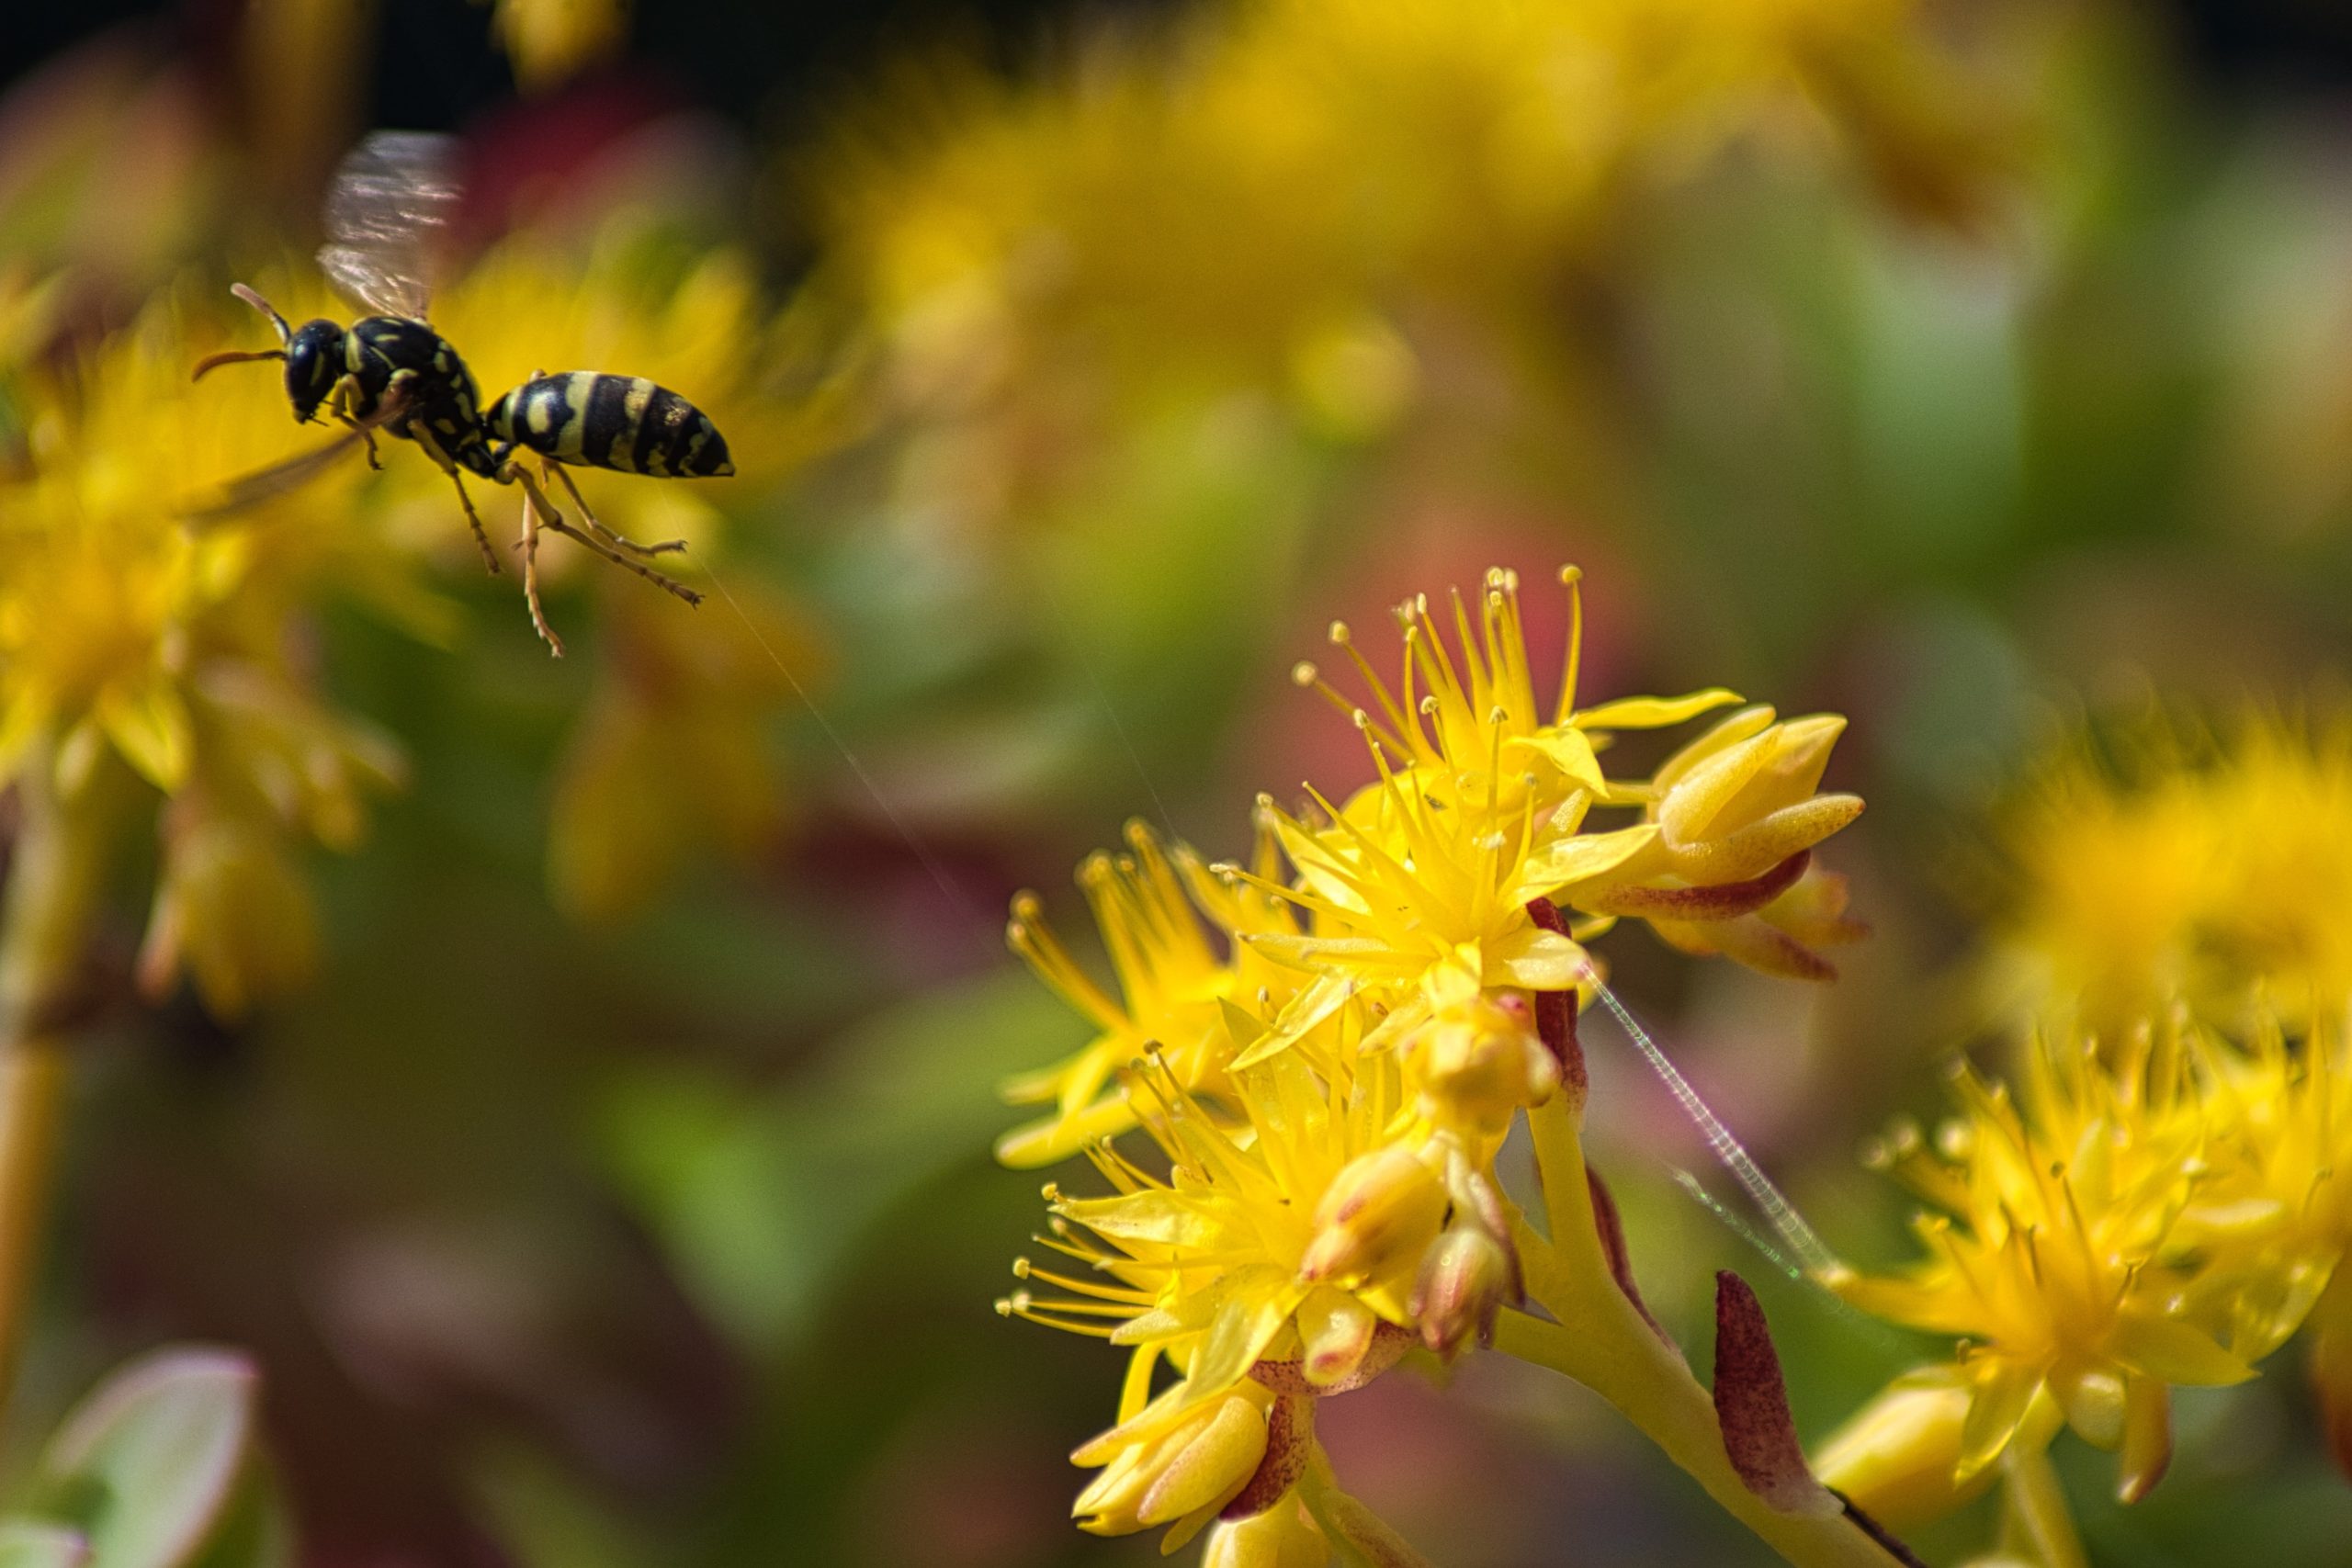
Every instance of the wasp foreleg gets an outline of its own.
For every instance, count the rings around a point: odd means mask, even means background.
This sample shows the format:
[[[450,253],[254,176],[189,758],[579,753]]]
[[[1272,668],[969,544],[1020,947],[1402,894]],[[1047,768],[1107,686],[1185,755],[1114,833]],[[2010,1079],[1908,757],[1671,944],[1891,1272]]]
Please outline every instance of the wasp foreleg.
[[[362,431],[365,436],[366,453],[371,469],[380,471],[382,468],[372,427],[364,427],[348,411],[356,401],[361,389],[356,377],[346,373],[336,383],[328,403],[330,412],[346,426]]]

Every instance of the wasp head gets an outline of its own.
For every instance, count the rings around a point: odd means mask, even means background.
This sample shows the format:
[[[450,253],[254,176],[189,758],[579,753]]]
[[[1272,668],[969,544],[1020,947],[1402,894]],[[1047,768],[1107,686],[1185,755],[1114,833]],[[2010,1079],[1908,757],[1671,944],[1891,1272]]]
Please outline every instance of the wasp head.
[[[315,319],[292,331],[286,343],[285,386],[298,423],[309,423],[345,371],[344,330],[333,321]]]

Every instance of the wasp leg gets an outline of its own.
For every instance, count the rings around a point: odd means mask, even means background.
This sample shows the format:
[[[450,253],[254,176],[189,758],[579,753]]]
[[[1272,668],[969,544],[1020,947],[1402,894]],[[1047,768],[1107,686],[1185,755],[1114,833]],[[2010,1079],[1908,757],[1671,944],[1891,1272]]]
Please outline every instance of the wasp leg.
[[[592,531],[608,542],[637,556],[649,558],[665,553],[683,552],[686,547],[684,540],[670,540],[648,546],[638,543],[602,524],[592,512],[564,464],[542,457],[541,462],[543,481],[548,470],[560,479],[577,505],[582,520]]]
[[[502,570],[484,526],[464,486],[458,468],[424,423],[419,422],[411,426],[411,432],[419,446],[451,479],[487,569],[492,575],[502,575]],[[404,390],[404,381],[415,379],[415,372],[403,370],[393,377],[390,385],[391,389]]]
[[[365,427],[347,411],[356,400],[358,388],[355,378],[347,374],[337,381],[328,405],[331,413],[346,426],[363,431],[368,459],[371,469],[380,471],[382,468],[372,427]]]
[[[492,575],[500,575],[502,570],[482,523],[463,484],[461,476],[455,464],[442,457],[441,465],[457,490],[460,502],[487,568]]]
[[[702,595],[590,535],[571,526],[548,500],[540,485],[519,463],[510,461],[501,471],[501,477],[518,481],[545,515],[540,522],[548,530],[561,534],[615,565],[628,570],[691,604],[700,604]]]
[[[553,657],[560,659],[565,656],[565,646],[546,619],[539,592],[537,559],[540,525],[538,512],[531,493],[526,490],[523,499],[523,525],[519,548],[522,559],[523,585],[534,628],[549,648]]]

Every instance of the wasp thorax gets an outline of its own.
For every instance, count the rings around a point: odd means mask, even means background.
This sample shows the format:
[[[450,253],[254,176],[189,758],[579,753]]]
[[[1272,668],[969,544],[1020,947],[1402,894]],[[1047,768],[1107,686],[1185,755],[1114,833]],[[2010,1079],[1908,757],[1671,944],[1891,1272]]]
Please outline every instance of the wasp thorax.
[[[309,423],[345,371],[344,329],[331,320],[316,319],[307,322],[291,333],[287,342],[285,385],[298,422]]]

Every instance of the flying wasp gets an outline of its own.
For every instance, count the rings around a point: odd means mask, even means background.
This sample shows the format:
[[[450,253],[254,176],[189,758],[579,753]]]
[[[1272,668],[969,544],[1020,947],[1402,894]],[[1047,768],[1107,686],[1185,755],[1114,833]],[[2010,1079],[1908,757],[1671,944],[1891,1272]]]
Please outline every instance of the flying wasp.
[[[220,498],[191,513],[202,521],[237,513],[302,482],[361,446],[378,468],[377,433],[414,443],[450,478],[490,572],[500,572],[499,561],[463,479],[466,473],[524,491],[522,554],[525,590],[535,626],[559,657],[564,649],[543,615],[536,571],[538,530],[556,532],[695,604],[701,595],[644,563],[646,558],[684,548],[682,541],[639,545],[596,519],[567,468],[580,465],[662,478],[720,477],[734,472],[726,442],[710,420],[684,397],[644,378],[584,371],[535,376],[484,410],[471,375],[456,348],[428,324],[432,276],[460,191],[450,172],[449,139],[423,133],[383,131],[366,138],[340,164],[323,209],[329,240],[317,257],[336,289],[365,313],[347,327],[322,318],[293,327],[258,293],[240,282],[232,291],[271,323],[278,349],[215,353],[194,367],[197,379],[226,363],[281,359],[286,391],[298,423],[319,423],[322,409],[346,430],[331,444],[232,481]],[[587,531],[574,528],[550,502],[542,480],[560,479]]]

